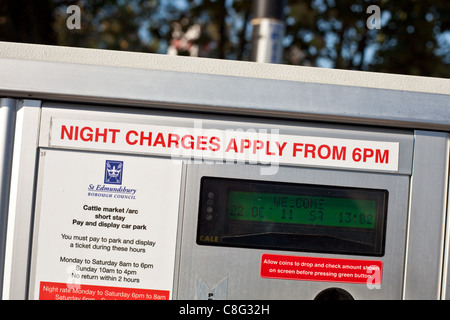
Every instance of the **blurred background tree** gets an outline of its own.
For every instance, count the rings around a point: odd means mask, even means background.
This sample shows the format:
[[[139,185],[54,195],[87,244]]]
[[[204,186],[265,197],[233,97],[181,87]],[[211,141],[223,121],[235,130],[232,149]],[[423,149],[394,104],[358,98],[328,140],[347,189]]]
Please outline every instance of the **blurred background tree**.
[[[251,32],[251,1],[247,0],[41,0],[0,0],[0,40],[33,43],[156,53],[175,52],[180,55],[190,55],[223,59],[248,60],[250,56]],[[450,78],[450,0],[288,0],[286,7],[286,35],[284,41],[284,63],[288,64],[439,77]],[[81,29],[67,29],[66,24],[68,16],[67,7],[74,4],[81,8]],[[373,3],[381,8],[381,29],[369,29],[365,23],[370,15],[366,10]]]

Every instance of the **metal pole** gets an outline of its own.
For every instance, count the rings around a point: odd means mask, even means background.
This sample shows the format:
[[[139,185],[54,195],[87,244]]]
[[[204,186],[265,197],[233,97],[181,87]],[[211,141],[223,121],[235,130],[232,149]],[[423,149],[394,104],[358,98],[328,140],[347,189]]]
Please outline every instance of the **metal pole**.
[[[282,63],[283,49],[282,43],[285,31],[284,14],[285,0],[253,0],[252,7],[252,18],[251,23],[253,27],[252,38],[251,60],[256,62],[277,63]]]

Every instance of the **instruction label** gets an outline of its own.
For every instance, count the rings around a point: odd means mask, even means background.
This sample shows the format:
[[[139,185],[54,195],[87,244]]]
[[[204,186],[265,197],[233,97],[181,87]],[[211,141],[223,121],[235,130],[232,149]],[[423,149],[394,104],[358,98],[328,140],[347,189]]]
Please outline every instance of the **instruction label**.
[[[89,285],[67,286],[66,283],[40,282],[40,299],[45,300],[169,300],[169,291],[140,289],[117,287],[97,286]]]
[[[374,260],[335,259],[315,257],[287,256],[281,255],[263,254],[261,261],[261,277],[266,278],[287,279],[294,280],[317,281],[335,282],[358,283],[363,283],[371,285],[376,285],[381,284],[382,278],[382,262]]]
[[[169,156],[173,158],[191,158],[206,161],[210,160],[228,162],[246,162],[250,163],[303,165],[371,170],[389,171],[393,172],[398,171],[399,155],[399,142],[378,141],[278,134],[277,130],[268,130],[208,129],[202,128],[200,123],[194,128],[184,127],[164,126],[148,124],[133,124],[53,118],[49,142],[50,146],[59,147],[111,151],[119,151]]]
[[[34,299],[170,299],[172,291],[181,176],[181,164],[165,159],[74,151],[50,150],[41,150],[41,164],[40,171],[41,195],[37,205],[36,238],[33,249],[34,281]]]

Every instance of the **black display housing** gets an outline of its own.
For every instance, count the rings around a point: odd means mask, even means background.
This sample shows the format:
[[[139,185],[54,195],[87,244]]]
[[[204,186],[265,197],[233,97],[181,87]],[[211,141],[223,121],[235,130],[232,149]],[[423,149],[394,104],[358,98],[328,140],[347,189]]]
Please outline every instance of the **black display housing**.
[[[203,177],[201,181],[197,236],[197,244],[202,245],[267,249],[278,250],[375,256],[384,256],[388,197],[388,191],[376,189],[278,182],[224,178],[214,177]],[[250,221],[230,219],[228,215],[229,211],[228,204],[230,191],[250,192],[260,194],[264,193],[297,196],[322,197],[330,199],[346,199],[343,203],[350,201],[374,201],[376,205],[374,210],[373,227],[369,228],[356,227],[352,224],[337,226],[309,223],[281,223],[278,219],[274,221]]]

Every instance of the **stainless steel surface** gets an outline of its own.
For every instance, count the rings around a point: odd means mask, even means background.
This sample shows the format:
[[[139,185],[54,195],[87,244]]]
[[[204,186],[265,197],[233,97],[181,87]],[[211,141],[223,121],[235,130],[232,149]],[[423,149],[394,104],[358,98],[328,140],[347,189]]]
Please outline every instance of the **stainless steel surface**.
[[[322,290],[332,287],[338,287],[346,290],[356,299],[402,299],[404,258],[406,241],[406,227],[408,208],[409,175],[378,174],[317,169],[281,167],[276,175],[263,177],[259,175],[259,166],[233,165],[190,165],[188,170],[185,202],[178,299],[193,299],[196,295],[196,277],[200,278],[209,288],[213,288],[226,278],[228,282],[227,299],[312,299]],[[237,248],[196,245],[196,238],[200,183],[201,176],[210,176],[317,184],[387,189],[389,193],[386,238],[386,251],[384,256],[379,258],[351,255],[322,254],[316,253]],[[352,259],[380,260],[383,264],[383,279],[380,289],[370,289],[366,284],[336,283],[274,279],[265,279],[260,277],[261,257],[263,253],[286,255]]]
[[[447,193],[449,162],[449,133],[417,131],[415,133],[413,170],[411,179],[410,202],[410,215],[408,227],[408,241],[405,276],[405,299],[441,299],[441,279],[442,275],[446,214]]]
[[[16,105],[17,101],[13,99],[1,98],[0,101],[0,300],[2,296],[5,251],[6,247],[5,244],[6,240],[8,212],[10,188],[12,161],[13,153],[14,133],[16,110]]]
[[[265,79],[193,73],[137,69],[63,63],[0,59],[0,68],[8,77],[0,79],[0,95],[48,100],[71,101],[108,104],[208,112],[279,118],[326,121],[419,129],[429,129],[450,131],[450,100],[447,95],[395,90]]]
[[[311,299],[322,290],[333,286],[345,289],[358,299],[431,299],[448,298],[449,231],[445,230],[448,212],[450,102],[449,95],[385,89],[218,75],[61,63],[0,59],[0,69],[9,76],[0,79],[0,95],[15,97],[1,100],[9,103],[17,98],[36,99],[23,101],[17,110],[13,152],[3,291],[3,299],[26,299],[29,273],[30,247],[36,185],[38,147],[50,147],[51,120],[55,118],[91,120],[133,124],[148,123],[162,125],[192,127],[201,120],[203,128],[279,130],[280,134],[302,135],[394,142],[400,143],[399,171],[395,173],[299,166],[281,166],[273,176],[260,176],[260,165],[184,164],[179,225],[175,274],[174,297],[185,298],[205,297],[210,293],[229,299],[251,298],[292,299]],[[380,289],[370,289],[364,285],[268,279],[259,277],[261,255],[270,251],[239,248],[217,248],[195,245],[198,209],[199,179],[205,174],[229,177],[389,189],[390,193],[385,256],[379,259],[383,262],[383,281]],[[363,259],[368,257],[331,255],[297,252],[274,251],[269,253]]]
[[[41,102],[33,100],[24,100],[19,102],[16,117],[14,148],[12,168],[10,196],[8,218],[8,231],[6,243],[5,266],[3,289],[3,299],[21,300],[27,298],[28,274],[31,235],[35,193],[35,182],[37,165],[38,141],[40,121]]]

